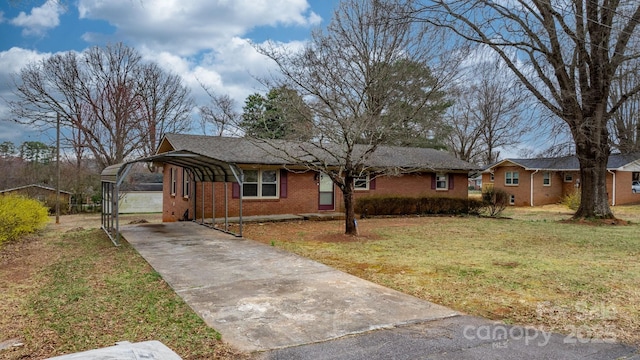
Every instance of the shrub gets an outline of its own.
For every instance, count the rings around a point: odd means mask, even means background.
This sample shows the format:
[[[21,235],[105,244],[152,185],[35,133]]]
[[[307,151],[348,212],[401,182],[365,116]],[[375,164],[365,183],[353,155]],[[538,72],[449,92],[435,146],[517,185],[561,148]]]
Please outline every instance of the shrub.
[[[15,239],[23,235],[34,232],[44,227],[48,220],[48,210],[43,204],[36,200],[20,196],[10,195],[5,196],[0,196],[0,245],[4,242]]]
[[[364,217],[368,216],[383,215],[411,215],[448,214],[452,215],[465,214],[478,214],[482,206],[482,202],[474,199],[466,199],[439,197],[417,197],[379,196],[360,198],[356,200],[355,211]]]
[[[579,208],[581,201],[581,193],[580,189],[575,189],[573,192],[565,196],[562,200],[562,204],[575,211]]]
[[[491,188],[482,193],[483,206],[489,216],[494,217],[499,216],[509,203],[510,194],[505,191],[500,189]]]

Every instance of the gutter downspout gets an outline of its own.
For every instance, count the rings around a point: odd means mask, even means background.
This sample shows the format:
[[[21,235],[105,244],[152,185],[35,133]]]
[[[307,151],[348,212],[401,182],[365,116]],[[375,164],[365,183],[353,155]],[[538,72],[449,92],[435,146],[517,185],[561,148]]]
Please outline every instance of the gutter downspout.
[[[539,169],[538,169],[531,173],[530,180],[530,206],[533,207],[534,205],[534,175],[539,172]]]
[[[611,173],[613,178],[612,185],[612,206],[615,206],[616,204],[616,174],[612,171],[608,169],[607,168],[607,172]]]

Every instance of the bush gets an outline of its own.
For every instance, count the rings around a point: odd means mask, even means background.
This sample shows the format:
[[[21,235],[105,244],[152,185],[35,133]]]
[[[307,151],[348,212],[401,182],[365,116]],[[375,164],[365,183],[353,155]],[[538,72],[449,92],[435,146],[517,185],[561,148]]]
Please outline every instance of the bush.
[[[361,198],[356,200],[355,211],[363,217],[381,215],[422,215],[445,214],[453,215],[466,214],[478,214],[482,206],[482,202],[474,199],[466,199],[439,197],[419,197],[376,196]]]
[[[482,198],[483,206],[489,216],[494,217],[499,216],[509,203],[510,194],[503,190],[499,189],[491,188],[482,193]]]
[[[4,242],[15,239],[23,235],[34,232],[44,227],[48,220],[48,210],[40,201],[20,196],[9,195],[5,196],[0,196],[0,245]]]
[[[575,211],[579,208],[581,201],[581,193],[580,189],[576,189],[571,193],[565,196],[562,200],[562,204]]]

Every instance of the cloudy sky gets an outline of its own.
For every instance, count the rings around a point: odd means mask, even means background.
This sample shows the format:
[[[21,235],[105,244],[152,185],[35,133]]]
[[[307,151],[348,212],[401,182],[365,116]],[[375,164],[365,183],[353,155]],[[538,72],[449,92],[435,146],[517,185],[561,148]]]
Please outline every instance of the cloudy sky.
[[[240,105],[250,93],[265,91],[254,78],[268,72],[274,65],[254,50],[250,42],[260,43],[269,40],[295,44],[305,41],[313,28],[326,26],[339,0],[83,0],[0,0],[0,99],[0,141],[11,141],[18,145],[24,141],[52,142],[49,134],[7,121],[10,117],[3,99],[10,99],[13,85],[11,76],[26,64],[58,52],[81,51],[89,47],[121,42],[137,49],[145,58],[154,60],[163,67],[181,75],[185,84],[191,88],[197,103],[205,104],[207,99],[197,81],[202,82],[215,92],[232,96]]]

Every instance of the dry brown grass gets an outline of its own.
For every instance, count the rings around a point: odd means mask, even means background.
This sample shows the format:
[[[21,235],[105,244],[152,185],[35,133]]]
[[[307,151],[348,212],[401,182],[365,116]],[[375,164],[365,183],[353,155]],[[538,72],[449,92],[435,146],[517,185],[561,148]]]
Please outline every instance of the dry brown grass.
[[[51,223],[46,231],[39,235],[8,244],[0,250],[0,292],[2,296],[0,303],[0,347],[0,359],[39,359],[114,345],[118,341],[138,342],[155,339],[161,341],[185,359],[241,359],[249,356],[231,348],[220,340],[220,335],[204,323],[172,290],[148,264],[126,243],[118,248],[114,247],[104,233],[98,229],[101,216],[91,215],[63,216],[59,225]],[[146,217],[148,221],[159,221],[158,215],[146,216],[123,216],[123,223]]]
[[[416,217],[358,220],[361,237],[343,236],[344,225],[341,221],[249,224],[245,228],[245,236],[295,252],[371,281],[471,314],[515,324],[529,325],[564,333],[640,344],[640,290],[640,265],[637,260],[640,256],[640,206],[615,207],[617,217],[632,221],[629,226],[562,224],[572,213],[560,205],[539,208],[510,208],[503,214],[511,219],[492,219],[472,217]]]

